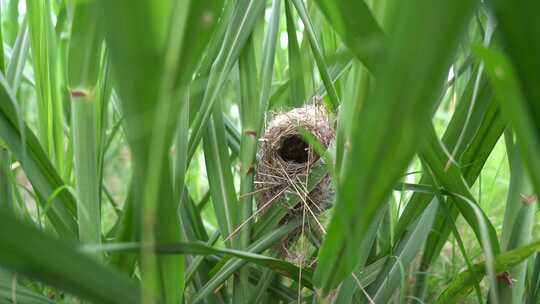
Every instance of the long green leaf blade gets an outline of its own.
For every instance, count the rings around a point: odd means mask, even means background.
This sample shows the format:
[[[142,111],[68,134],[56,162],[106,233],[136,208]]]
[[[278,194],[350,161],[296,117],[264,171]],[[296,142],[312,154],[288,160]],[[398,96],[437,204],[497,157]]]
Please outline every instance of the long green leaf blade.
[[[55,239],[25,224],[19,222],[4,212],[0,212],[0,264],[17,273],[37,279],[56,287],[61,288],[72,293],[99,303],[109,303],[114,304],[127,303],[139,303],[139,291],[135,284],[123,276],[111,270],[89,258],[77,252],[73,246],[63,241]],[[31,248],[27,244],[32,244]],[[16,231],[17,235],[12,234]]]
[[[338,191],[338,199],[328,233],[319,254],[320,261],[315,276],[316,283],[326,293],[337,286],[357,265],[357,250],[377,210],[388,195],[393,185],[400,176],[414,154],[419,138],[431,115],[433,107],[438,96],[452,56],[462,33],[475,7],[475,1],[437,2],[418,0],[403,5],[388,47],[391,51],[384,64],[374,92],[362,110],[354,128],[351,156],[345,162],[345,174]],[[439,84],[427,87],[422,84],[428,81]],[[429,50],[426,54],[418,52],[418,48]],[[428,29],[424,24],[432,24]],[[444,41],[438,38],[445,36]],[[418,41],[426,45],[418,45]],[[349,240],[352,235],[355,239]]]

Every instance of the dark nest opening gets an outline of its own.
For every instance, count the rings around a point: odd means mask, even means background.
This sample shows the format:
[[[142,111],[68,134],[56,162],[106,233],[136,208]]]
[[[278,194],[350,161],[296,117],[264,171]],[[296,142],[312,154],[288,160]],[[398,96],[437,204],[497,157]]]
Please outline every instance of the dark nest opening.
[[[328,148],[333,139],[335,134],[332,121],[324,106],[317,104],[310,104],[290,111],[275,114],[268,123],[262,139],[258,157],[259,161],[256,174],[256,186],[258,214],[262,215],[273,206],[280,203],[280,198],[287,193],[301,196],[299,203],[294,206],[282,206],[287,209],[287,214],[279,224],[284,224],[295,219],[302,219],[302,215],[306,215],[306,223],[317,221],[321,213],[328,208],[330,196],[330,178],[326,175],[308,194],[306,182],[310,172],[323,161],[301,135],[299,130],[303,129],[308,131],[317,138],[324,148]],[[297,259],[287,250],[299,237],[302,230],[307,231],[308,227],[302,226],[291,233],[275,248],[278,253],[288,259]],[[306,207],[310,212],[305,213]]]
[[[304,141],[302,137],[296,134],[288,136],[284,138],[280,148],[278,150],[278,154],[284,161],[289,162],[295,162],[300,164],[305,163],[308,161],[309,152],[308,151],[309,147],[308,143]]]

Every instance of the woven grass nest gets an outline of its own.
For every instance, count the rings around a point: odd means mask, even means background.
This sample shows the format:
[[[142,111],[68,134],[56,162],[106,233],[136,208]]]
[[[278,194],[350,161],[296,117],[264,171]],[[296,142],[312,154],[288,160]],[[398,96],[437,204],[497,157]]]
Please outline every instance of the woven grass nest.
[[[300,129],[308,131],[317,138],[324,148],[328,148],[335,136],[333,121],[324,106],[319,102],[314,102],[287,112],[276,113],[267,124],[265,132],[261,140],[261,145],[258,156],[259,160],[256,175],[257,208],[260,215],[264,214],[272,205],[280,203],[280,197],[291,192],[302,197],[297,205],[287,211],[286,215],[279,224],[284,224],[294,219],[302,219],[304,215],[306,220],[304,225],[291,233],[275,248],[278,253],[286,257],[291,256],[287,249],[298,239],[302,228],[307,229],[306,225],[314,221],[313,217],[319,217],[322,212],[328,208],[331,190],[330,185],[330,179],[328,175],[324,176],[311,192],[307,193],[306,179],[311,170],[324,161],[306,141],[301,134]]]

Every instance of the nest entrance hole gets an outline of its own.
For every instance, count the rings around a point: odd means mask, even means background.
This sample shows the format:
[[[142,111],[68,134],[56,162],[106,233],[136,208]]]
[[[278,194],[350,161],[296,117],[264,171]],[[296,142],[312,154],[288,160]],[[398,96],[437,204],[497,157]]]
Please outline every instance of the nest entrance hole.
[[[307,162],[309,157],[309,146],[307,142],[303,138],[297,134],[293,134],[286,137],[282,142],[280,147],[277,152],[282,159],[287,162],[293,162],[301,164]]]

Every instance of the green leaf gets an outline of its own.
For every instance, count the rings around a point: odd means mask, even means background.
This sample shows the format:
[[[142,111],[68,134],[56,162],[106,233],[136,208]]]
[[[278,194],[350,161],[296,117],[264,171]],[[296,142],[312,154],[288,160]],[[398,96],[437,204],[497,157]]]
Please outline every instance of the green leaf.
[[[473,184],[479,176],[484,165],[503,132],[506,127],[506,123],[502,117],[497,103],[491,102],[488,109],[482,119],[481,125],[463,153],[461,160],[463,167],[463,175],[468,185]],[[458,208],[452,205],[449,209],[449,215],[440,216],[434,225],[432,233],[428,239],[422,258],[419,271],[420,281],[429,267],[438,257],[452,230],[453,223],[449,223],[456,220],[458,213]],[[423,286],[419,286],[418,292],[422,293]],[[411,208],[413,208],[418,205],[412,205]]]
[[[189,144],[188,160],[191,159],[205,131],[208,120],[215,104],[224,85],[228,75],[250,35],[253,30],[256,21],[263,11],[265,5],[265,1],[245,0],[236,2],[234,13],[230,21],[218,55],[213,64],[210,72],[203,98],[198,109],[199,110],[191,125],[192,133],[190,137]]]
[[[523,101],[518,103],[525,107],[535,128],[537,136],[540,131],[540,106],[538,102],[540,98],[540,88],[538,84],[540,81],[540,76],[537,72],[540,67],[540,62],[537,55],[540,51],[540,20],[532,15],[540,9],[540,4],[535,1],[520,1],[515,3],[502,0],[491,0],[490,3],[494,10],[501,36],[501,41],[510,61],[515,73],[515,80],[523,95]],[[514,73],[505,71],[505,75],[499,75],[499,77],[504,78],[512,77]],[[502,66],[497,66],[504,69],[506,64],[501,63]],[[537,187],[538,178],[534,178]],[[524,158],[525,163],[529,162]],[[509,94],[514,92],[513,89]],[[511,122],[514,123],[512,118]]]
[[[113,243],[100,246],[86,246],[82,250],[90,253],[102,251],[137,251],[152,250],[159,254],[164,255],[186,254],[193,255],[216,255],[236,258],[265,267],[293,280],[297,280],[300,268],[292,263],[271,257],[251,252],[224,248],[213,247],[201,242],[180,242],[182,243],[158,244],[153,247],[146,246],[136,243]],[[310,286],[310,269],[302,269],[303,275],[305,275],[304,281],[307,286]]]
[[[8,269],[21,275],[30,277],[59,288],[78,296],[100,303],[139,303],[139,291],[135,284],[128,279],[93,260],[77,252],[72,244],[51,237],[26,224],[21,223],[5,212],[0,212],[0,264]]]
[[[175,86],[184,86],[190,81],[193,74],[202,57],[201,54],[205,53],[211,37],[218,25],[218,20],[223,9],[225,0],[211,0],[209,1],[192,1],[189,7],[189,11],[186,23],[186,31],[184,39],[187,43],[182,43],[181,57],[176,74]]]
[[[0,136],[16,159],[20,161],[25,172],[32,184],[35,191],[42,202],[48,201],[48,199],[52,197],[54,192],[64,187],[64,183],[31,130],[22,120],[15,106],[16,102],[8,87],[5,79],[0,75]],[[58,234],[70,238],[75,239],[77,235],[77,225],[75,220],[76,206],[75,199],[69,191],[61,190],[54,198],[50,209],[47,215]]]
[[[80,95],[84,94],[89,95],[95,94],[94,90],[97,83],[100,70],[101,47],[103,40],[103,32],[102,25],[99,21],[100,16],[99,7],[94,1],[76,3],[71,30],[68,65],[68,81],[72,96],[74,92]]]
[[[60,173],[64,175],[67,169],[63,167],[65,160],[63,99],[65,95],[61,88],[62,78],[56,38],[51,17],[51,4],[50,0],[39,1],[27,0],[26,2],[28,25],[30,36],[32,55],[32,61],[35,77],[36,90],[39,127],[39,139],[45,150]]]
[[[501,235],[501,243],[503,251],[511,250],[525,245],[531,241],[537,207],[536,203],[531,200],[534,198],[534,191],[521,161],[518,149],[514,147],[511,151],[507,151],[511,158],[510,182]],[[509,274],[515,280],[511,287],[499,281],[498,288],[500,291],[501,302],[506,303],[513,303],[517,304],[522,302],[526,285],[526,279],[527,263],[522,263],[510,269]]]
[[[27,59],[29,48],[29,36],[27,23],[26,18],[22,25],[20,33],[17,36],[15,43],[12,50],[11,57],[8,63],[6,77],[10,86],[14,93],[17,93],[20,86],[21,81],[24,67]],[[10,1],[11,4],[15,1]]]
[[[415,151],[425,128],[429,121],[448,69],[451,57],[475,7],[475,1],[466,1],[436,2],[420,0],[403,3],[389,43],[390,53],[381,69],[374,92],[363,107],[353,126],[352,146],[350,156],[344,160],[345,171],[337,190],[338,198],[326,238],[319,253],[319,263],[315,276],[315,281],[325,294],[335,287],[358,266],[358,250],[367,230],[375,215],[391,191],[393,185],[405,170]],[[427,81],[432,85],[426,86]]]
[[[530,96],[525,94],[519,81],[522,74],[516,74],[515,70],[508,61],[503,54],[493,49],[477,48],[476,52],[486,65],[486,70],[495,89],[496,93],[496,98],[500,105],[503,115],[505,115],[516,134],[516,141],[525,164],[535,189],[540,189],[540,142],[539,129],[536,125],[537,116],[535,114],[536,102],[530,101]]]
[[[335,112],[340,103],[340,101],[333,83],[324,58],[321,47],[315,33],[315,31],[306,8],[303,1],[299,0],[290,0],[294,5],[298,14],[304,25],[308,40],[323,83],[328,94],[330,102],[326,104],[329,112]]]
[[[317,0],[316,2],[327,19],[344,43],[359,60],[371,71],[375,71],[380,62],[384,52],[385,40],[385,34],[375,19],[367,5],[363,0],[346,0],[342,1],[324,0]]]
[[[25,287],[19,282],[16,274],[12,274],[0,268],[0,299],[4,299],[8,302],[5,303],[10,303],[14,302],[13,296],[16,299],[17,303],[28,304],[50,304],[54,303],[53,301],[44,296],[37,292]]]
[[[445,152],[445,148],[437,137],[434,128],[430,127],[426,135],[427,139],[424,147],[419,152],[420,157],[426,164],[441,185],[454,196],[456,197],[455,201],[456,205],[475,233],[478,240],[484,249],[486,255],[495,254],[500,253],[500,246],[495,229],[487,217],[480,208],[461,174],[460,169],[455,162],[448,166],[444,167],[448,160],[448,156]],[[477,218],[479,210],[481,218]],[[487,239],[488,243],[484,243],[484,239]],[[478,206],[473,208],[471,204]]]
[[[105,25],[107,41],[111,51],[112,66],[115,73],[121,100],[127,138],[133,155],[133,181],[130,195],[133,200],[134,230],[140,233],[139,238],[146,243],[181,241],[181,228],[171,170],[169,150],[179,117],[178,114],[182,93],[175,89],[175,81],[178,75],[181,52],[185,37],[190,1],[139,1],[101,1],[102,8],[105,13]],[[150,301],[155,295],[159,295],[165,303],[178,303],[182,297],[184,286],[184,260],[182,256],[156,258],[152,253],[144,252],[141,256],[141,268],[144,278],[144,301]],[[192,74],[186,70],[186,75]]]
[[[470,175],[472,179],[468,178],[468,172],[475,172],[479,173],[494,145],[500,136],[504,127],[500,128],[499,124],[493,125],[492,120],[496,113],[497,122],[501,121],[498,108],[492,97],[491,87],[487,84],[487,79],[484,79],[479,86],[480,88],[476,97],[478,100],[474,100],[474,91],[475,85],[472,81],[468,84],[459,100],[458,106],[442,138],[442,143],[450,150],[454,151],[454,158],[461,161],[463,168],[463,172],[466,177],[467,184],[471,186],[479,175]],[[408,224],[418,217],[420,213],[427,205],[433,197],[419,194],[414,194],[411,198],[399,220],[396,229],[396,235],[399,237],[404,231]],[[473,159],[477,156],[470,152],[478,152],[473,147],[481,147],[483,150],[484,159]],[[482,137],[486,131],[490,132],[500,130],[496,138],[492,137]],[[421,178],[419,183],[424,184],[431,183],[431,178],[428,174]],[[469,114],[471,119],[464,130],[465,123]],[[461,136],[461,144],[458,150],[455,148]],[[473,77],[477,77],[479,71],[476,70]],[[484,141],[484,144],[478,145],[478,141]],[[466,158],[462,154],[469,154]]]
[[[418,252],[423,245],[429,234],[431,225],[433,224],[439,203],[438,201],[433,201],[426,209],[423,214],[399,242],[394,250],[379,273],[374,283],[370,285],[367,291],[371,296],[373,301],[377,303],[388,303],[396,288],[400,282],[400,277],[403,277],[405,269],[416,256]]]
[[[290,2],[291,1],[285,1],[285,8],[288,44],[289,75],[290,81],[290,105],[295,106],[301,106],[306,101],[305,82],[303,71],[302,59],[301,57],[300,48],[297,39],[297,32],[295,24],[295,20]]]
[[[472,269],[463,272],[456,276],[443,292],[442,292],[435,303],[447,303],[454,302],[460,298],[467,295],[470,291],[473,285],[480,282],[486,274],[486,268],[485,261],[474,265]],[[540,241],[536,241],[527,245],[501,254],[495,257],[494,263],[496,272],[499,273],[503,272],[520,263],[534,253],[540,251]]]
[[[214,276],[200,289],[193,299],[193,303],[196,303],[202,300],[206,297],[225,281],[237,270],[247,262],[240,259],[229,259],[216,271]],[[299,226],[302,222],[298,221],[292,221],[287,224],[280,227],[260,237],[249,246],[246,251],[254,253],[258,253],[262,252],[278,242],[284,237]],[[308,286],[311,286],[310,274],[304,268],[301,273],[303,273],[302,282]]]
[[[225,131],[223,119],[223,115],[220,104],[216,104],[213,109],[215,109],[209,122],[204,140],[204,148],[205,160],[210,190],[212,201],[221,233],[229,247],[236,247],[238,236],[232,234],[237,226],[238,210],[238,205],[233,180],[230,161],[225,142]]]

